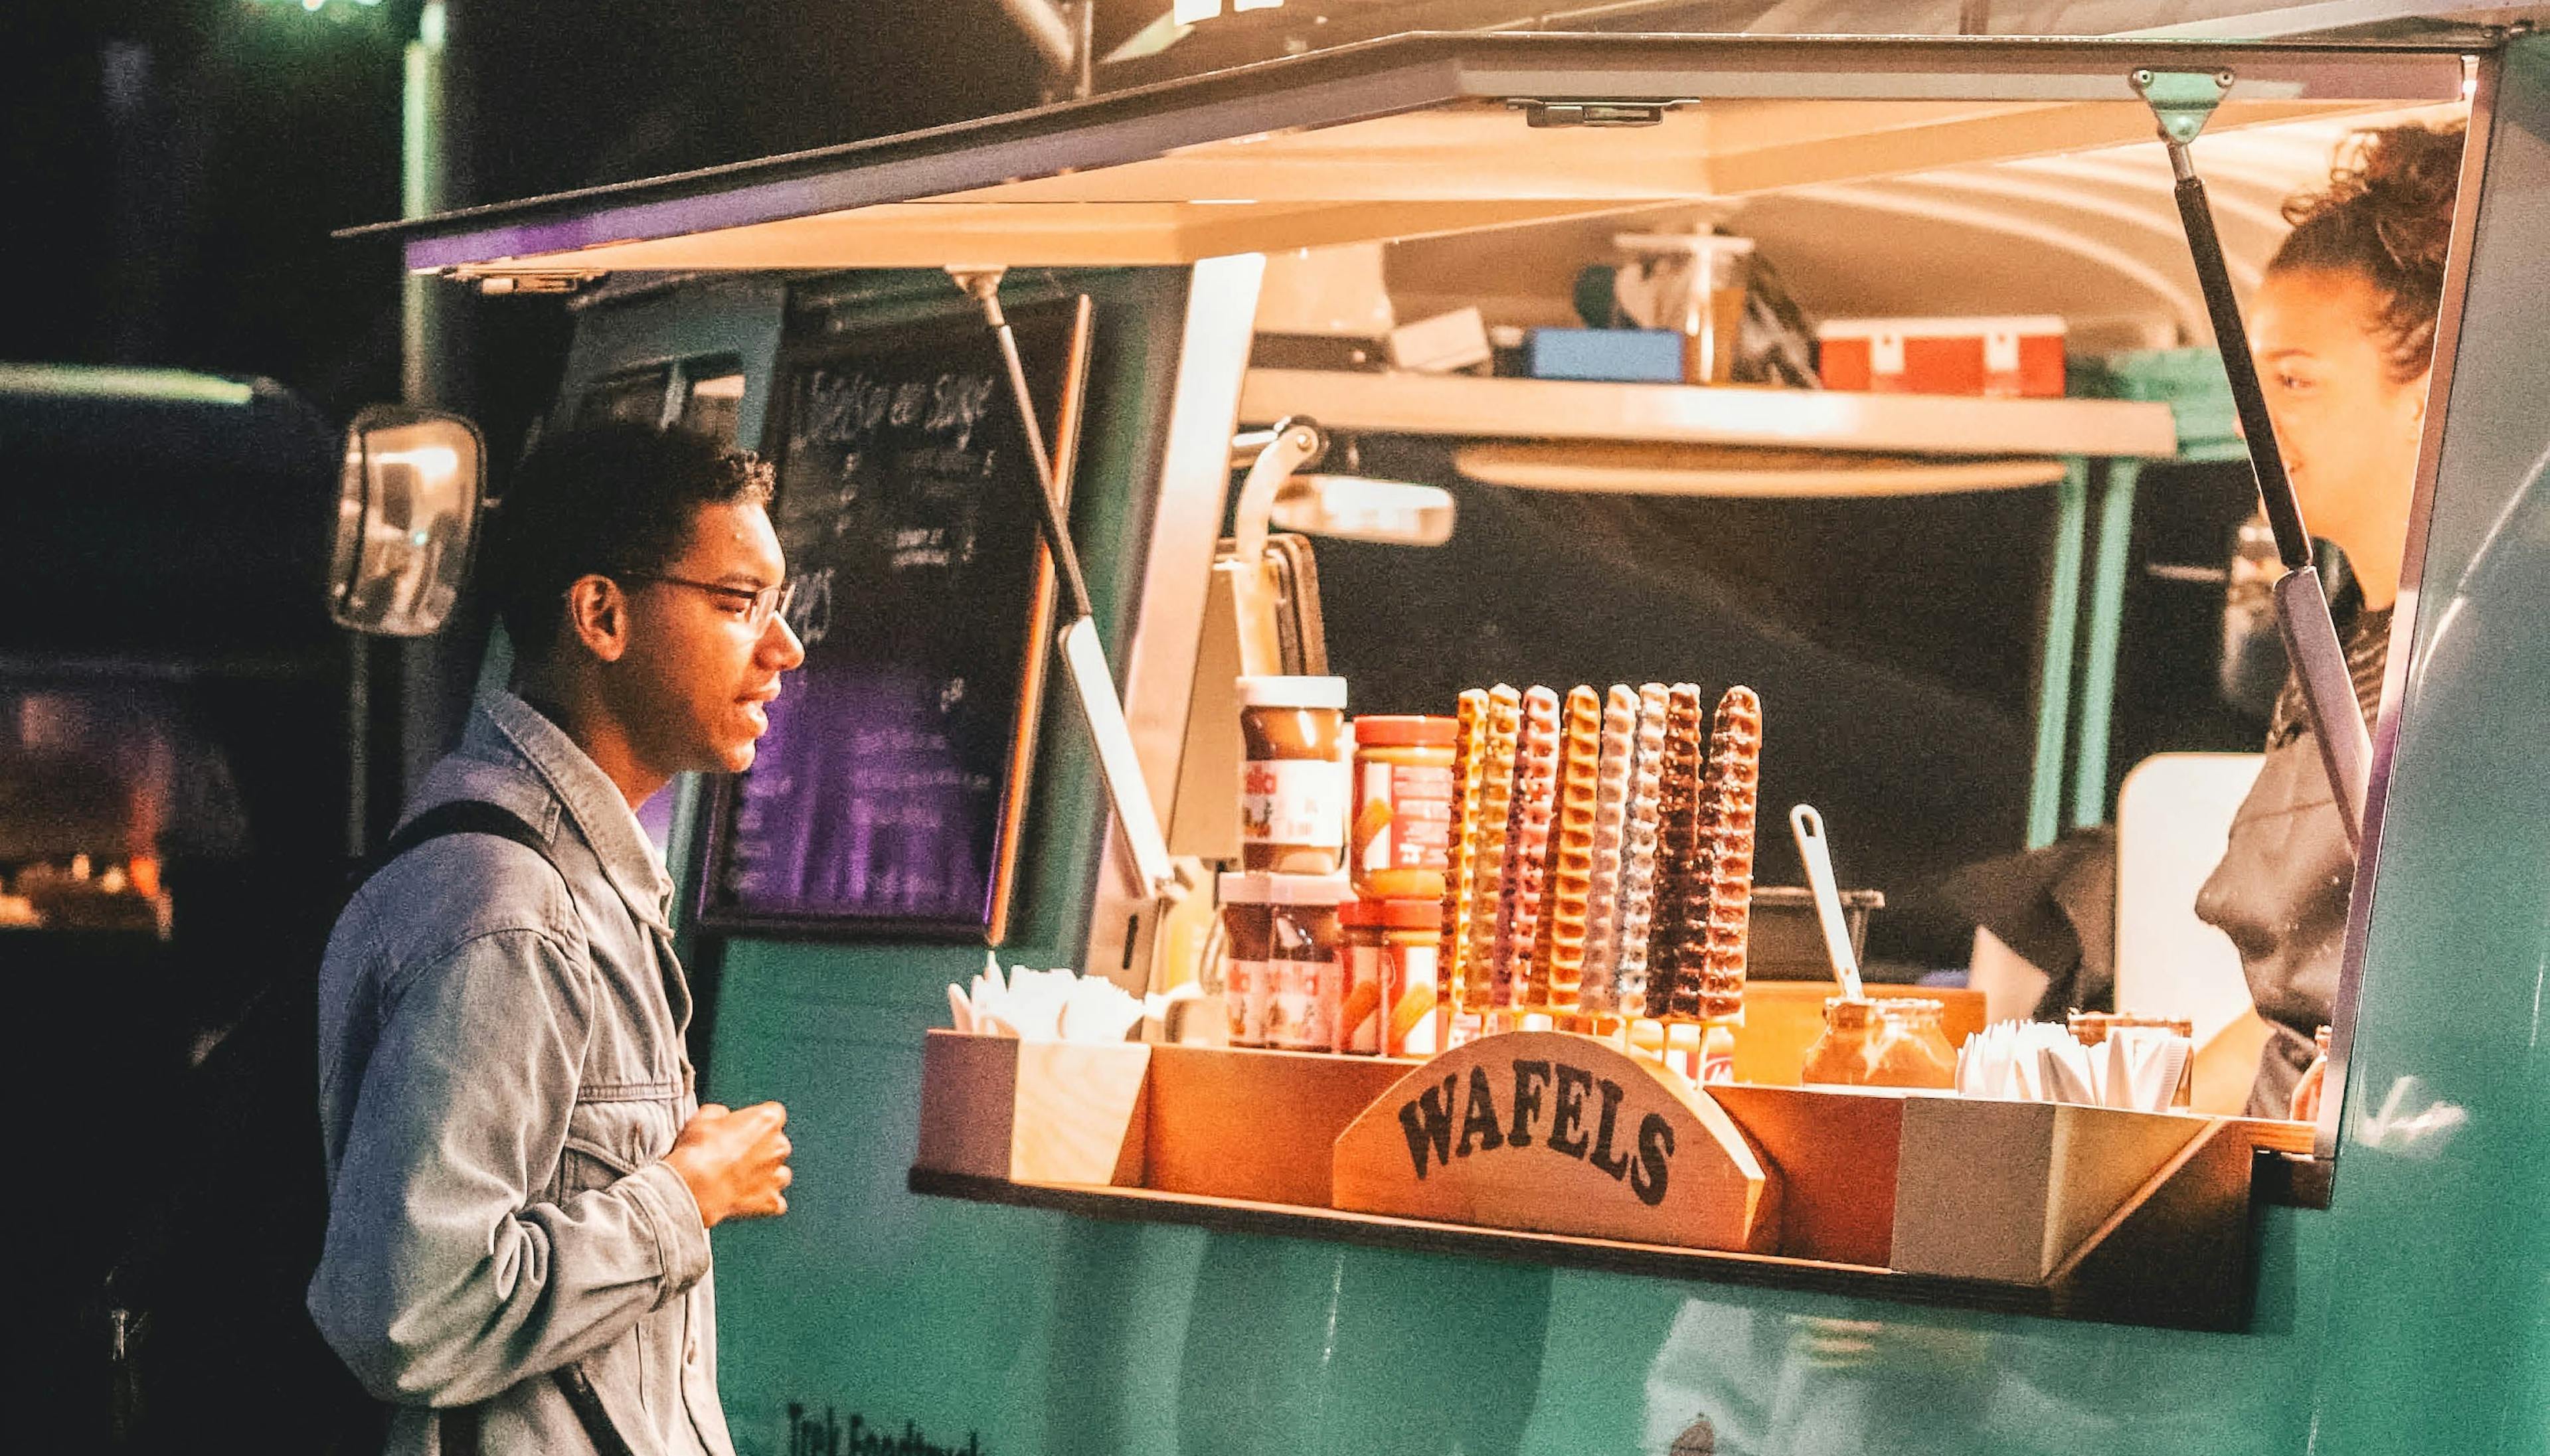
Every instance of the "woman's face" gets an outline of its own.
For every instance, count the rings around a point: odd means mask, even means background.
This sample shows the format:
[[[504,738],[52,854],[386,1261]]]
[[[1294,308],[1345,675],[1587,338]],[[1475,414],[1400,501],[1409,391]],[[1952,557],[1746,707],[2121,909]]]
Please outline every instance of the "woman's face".
[[[2369,281],[2353,271],[2291,269],[2270,273],[2258,291],[2252,316],[2252,349],[2285,460],[2311,534],[2339,543],[2363,575],[2396,573],[2417,459],[2427,385],[2426,373],[2398,381],[2378,330],[2381,299]]]

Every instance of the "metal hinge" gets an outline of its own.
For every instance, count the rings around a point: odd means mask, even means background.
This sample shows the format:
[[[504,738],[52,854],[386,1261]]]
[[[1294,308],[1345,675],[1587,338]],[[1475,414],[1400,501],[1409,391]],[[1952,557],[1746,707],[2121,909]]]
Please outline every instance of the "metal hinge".
[[[1534,129],[1580,127],[1611,128],[1650,127],[1660,124],[1666,111],[1687,103],[1680,101],[1568,100],[1564,101],[1520,98],[1508,100],[1509,107],[1525,113],[1528,126]]]
[[[492,295],[572,293],[583,285],[607,276],[606,270],[584,269],[505,269],[464,266],[450,271],[445,275],[458,281],[475,283],[483,294]]]
[[[2198,138],[2235,80],[2233,71],[2224,69],[2209,73],[2164,71],[2142,68],[2129,73],[2129,83],[2153,112],[2164,142],[2182,148]]]

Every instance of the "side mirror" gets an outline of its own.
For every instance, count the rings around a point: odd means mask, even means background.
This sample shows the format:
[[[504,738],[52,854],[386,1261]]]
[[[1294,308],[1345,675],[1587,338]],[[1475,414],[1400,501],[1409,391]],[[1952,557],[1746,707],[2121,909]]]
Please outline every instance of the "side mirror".
[[[1293,476],[1278,492],[1270,510],[1273,527],[1309,535],[1411,546],[1439,546],[1451,537],[1455,525],[1456,503],[1448,491],[1434,486],[1346,475],[1313,474]]]
[[[376,635],[419,637],[437,632],[456,601],[477,534],[484,479],[484,445],[475,425],[455,415],[396,406],[371,406],[360,412],[347,430],[330,585],[332,618],[345,629]]]

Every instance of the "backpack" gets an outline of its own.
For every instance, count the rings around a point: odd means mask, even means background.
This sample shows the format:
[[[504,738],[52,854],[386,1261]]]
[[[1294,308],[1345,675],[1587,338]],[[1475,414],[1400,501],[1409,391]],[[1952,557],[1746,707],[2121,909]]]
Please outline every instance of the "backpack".
[[[105,1320],[113,1378],[112,1429],[116,1448],[139,1453],[201,1451],[238,1438],[272,1456],[372,1456],[384,1443],[388,1409],[369,1396],[320,1335],[303,1303],[323,1248],[329,1198],[318,1113],[317,966],[269,985],[191,1074],[176,1114],[183,1126],[160,1200],[106,1282]],[[349,882],[345,898],[407,851],[447,834],[480,833],[511,839],[548,857],[540,836],[517,816],[490,803],[458,799],[428,810],[402,828]],[[578,1366],[553,1373],[599,1452],[612,1456],[628,1451]],[[445,1414],[444,1445],[473,1448],[476,1407]]]

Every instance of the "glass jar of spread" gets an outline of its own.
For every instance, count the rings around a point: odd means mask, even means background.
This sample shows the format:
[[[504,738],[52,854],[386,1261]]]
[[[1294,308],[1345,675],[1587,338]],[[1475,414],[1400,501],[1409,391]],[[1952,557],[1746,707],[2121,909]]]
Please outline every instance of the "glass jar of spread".
[[[1898,1088],[1952,1089],[1955,1085],[1956,1055],[1943,1026],[1944,1003],[1929,999],[1889,997],[1875,1003],[1887,1029],[1878,1041],[1865,1085]]]
[[[1239,821],[1242,864],[1246,870],[1328,875],[1339,870],[1349,805],[1350,769],[1344,731],[1345,680],[1339,677],[1242,676],[1235,681],[1244,750]]]
[[[1431,901],[1363,899],[1341,905],[1338,917],[1343,936],[1343,979],[1337,1051],[1357,1054],[1430,1056],[1439,1048],[1436,1022],[1441,908]]]
[[[1408,899],[1440,902],[1449,861],[1456,720],[1440,716],[1364,716],[1353,720],[1354,771],[1350,817],[1348,868],[1358,895],[1375,900]]]
[[[1836,997],[1824,1001],[1824,1029],[1808,1050],[1800,1075],[1801,1084],[1858,1086],[1867,1085],[1876,1043],[1884,1028],[1873,1001]]]
[[[1342,874],[1225,873],[1218,880],[1230,956],[1223,983],[1231,1045],[1332,1050],[1342,997],[1338,907],[1351,893]]]

